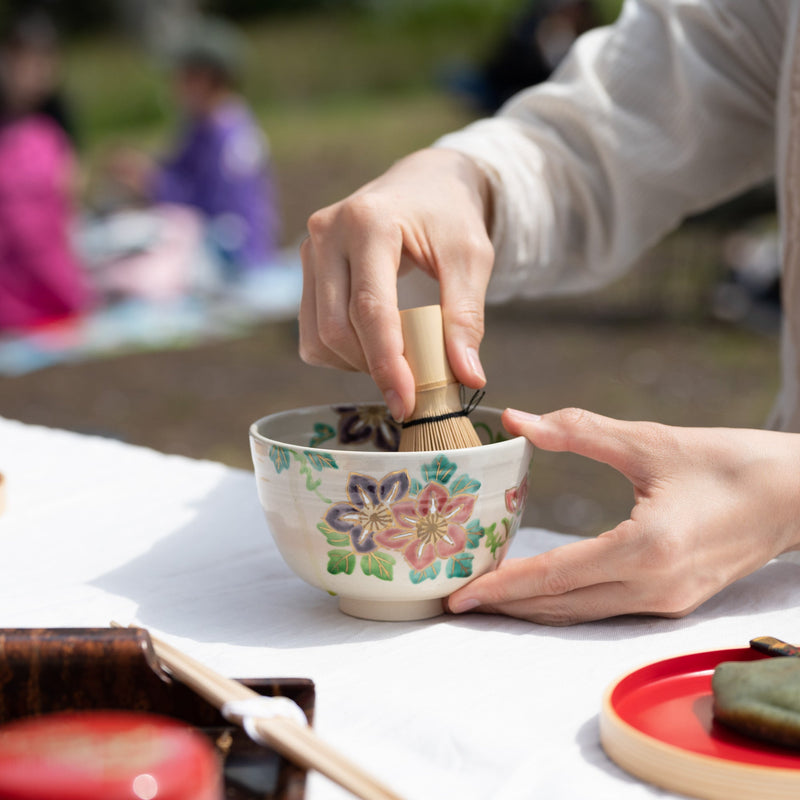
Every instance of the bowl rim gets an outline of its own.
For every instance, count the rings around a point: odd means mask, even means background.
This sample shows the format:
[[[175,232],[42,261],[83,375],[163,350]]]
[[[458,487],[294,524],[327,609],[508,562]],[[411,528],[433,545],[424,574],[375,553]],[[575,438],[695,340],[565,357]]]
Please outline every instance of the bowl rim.
[[[301,412],[307,413],[319,410],[329,410],[337,406],[348,405],[352,406],[385,405],[379,402],[336,402],[283,410],[266,415],[253,422],[248,429],[250,438],[263,444],[274,445],[286,448],[300,449],[306,452],[312,452],[327,453],[333,451],[339,453],[358,454],[359,458],[384,458],[388,456],[418,456],[432,453],[443,454],[455,453],[461,454],[478,450],[508,448],[518,446],[523,443],[534,449],[532,444],[525,436],[517,436],[501,441],[468,448],[454,448],[431,451],[378,451],[343,449],[314,447],[286,442],[266,436],[258,431],[258,426],[268,420]],[[493,412],[501,416],[504,409],[482,405],[479,410]]]

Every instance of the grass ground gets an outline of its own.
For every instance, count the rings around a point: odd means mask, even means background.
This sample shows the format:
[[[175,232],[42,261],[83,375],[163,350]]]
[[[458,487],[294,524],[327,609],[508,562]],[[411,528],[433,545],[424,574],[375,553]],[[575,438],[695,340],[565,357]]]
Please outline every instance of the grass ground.
[[[645,258],[637,271],[607,291],[580,298],[541,303],[519,303],[489,312],[483,355],[489,378],[488,404],[542,411],[573,404],[625,419],[653,419],[677,425],[759,426],[766,416],[778,382],[775,338],[719,325],[708,314],[708,291],[719,274],[719,231],[696,223],[675,235]],[[278,20],[253,27],[247,34],[254,54],[247,83],[256,110],[270,137],[284,214],[286,242],[297,239],[310,212],[345,195],[405,153],[468,121],[469,114],[431,80],[449,64],[468,60],[485,51],[496,32],[496,17],[447,24],[406,19],[330,17]],[[254,419],[275,410],[330,401],[372,399],[376,392],[368,379],[304,366],[296,355],[296,325],[285,323],[264,326],[246,339],[180,351],[149,353],[53,368],[19,378],[0,378],[0,414],[30,422],[110,435],[168,452],[215,459],[243,468],[248,466],[247,426]],[[105,39],[74,44],[68,55],[68,83],[82,117],[85,164],[89,167],[111,143],[122,140],[157,149],[166,141],[173,121],[160,72],[124,43]],[[624,518],[632,504],[629,486],[609,469],[572,456],[537,453],[528,522],[568,531],[596,533]]]

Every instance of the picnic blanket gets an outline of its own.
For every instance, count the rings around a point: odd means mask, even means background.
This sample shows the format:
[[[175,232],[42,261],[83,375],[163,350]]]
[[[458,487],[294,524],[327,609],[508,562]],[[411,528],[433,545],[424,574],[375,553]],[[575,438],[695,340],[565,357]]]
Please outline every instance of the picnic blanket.
[[[0,375],[20,375],[53,365],[137,351],[187,347],[204,342],[244,336],[256,325],[266,321],[291,319],[297,316],[302,288],[302,273],[297,251],[293,250],[265,269],[247,276],[216,293],[186,296],[158,302],[139,299],[129,299],[94,311],[85,315],[51,323],[29,331],[0,336]]]

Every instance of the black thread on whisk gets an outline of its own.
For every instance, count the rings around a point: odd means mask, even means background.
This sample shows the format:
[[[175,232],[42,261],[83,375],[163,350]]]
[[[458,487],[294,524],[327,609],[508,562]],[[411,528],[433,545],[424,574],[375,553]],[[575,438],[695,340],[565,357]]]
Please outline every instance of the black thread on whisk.
[[[401,428],[406,429],[420,425],[440,422],[449,419],[469,416],[478,406],[485,396],[485,391],[480,389],[476,390],[468,401],[464,401],[464,387],[460,386],[462,409],[458,411],[450,412],[438,415],[428,416],[412,420],[401,422]]]

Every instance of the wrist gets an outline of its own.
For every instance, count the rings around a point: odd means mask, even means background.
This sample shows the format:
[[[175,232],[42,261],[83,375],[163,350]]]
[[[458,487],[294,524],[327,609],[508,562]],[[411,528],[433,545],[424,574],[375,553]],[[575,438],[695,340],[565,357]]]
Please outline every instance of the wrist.
[[[787,491],[791,501],[792,507],[788,546],[783,552],[800,551],[800,471],[797,467],[800,463],[800,434],[783,434],[791,438],[791,449],[789,461],[790,468],[787,470],[791,483]]]
[[[764,472],[761,490],[767,497],[772,496],[771,518],[781,530],[779,554],[800,550],[800,471],[797,467],[800,462],[800,434],[781,432],[764,432],[770,439],[763,444],[773,453],[770,468]],[[781,446],[776,446],[779,441]]]
[[[443,181],[453,181],[462,186],[483,222],[487,232],[492,230],[493,212],[493,190],[491,180],[478,161],[468,155],[457,150],[444,147],[434,146],[416,152],[400,160],[389,170],[414,168],[429,178],[435,175]]]
[[[452,161],[457,175],[473,196],[479,212],[483,219],[487,231],[491,231],[492,227],[493,207],[493,193],[491,181],[479,163],[467,155],[454,150],[449,150],[442,148],[439,152],[445,152]]]

